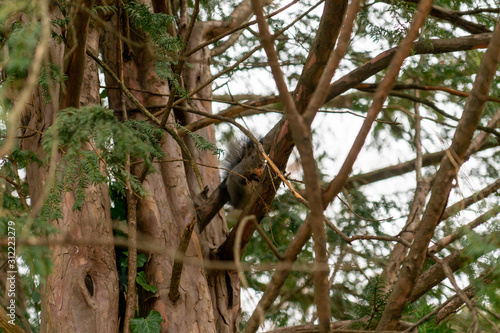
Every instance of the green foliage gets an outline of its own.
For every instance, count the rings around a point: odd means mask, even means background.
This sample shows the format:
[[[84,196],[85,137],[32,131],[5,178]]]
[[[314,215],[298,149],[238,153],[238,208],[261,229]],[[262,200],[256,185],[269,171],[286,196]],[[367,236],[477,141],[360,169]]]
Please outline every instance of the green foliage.
[[[158,290],[158,288],[152,285],[149,285],[147,282],[144,271],[142,271],[137,273],[136,282],[145,290],[152,293],[156,293]]]
[[[22,25],[16,22],[13,26],[11,33],[6,43],[9,50],[7,57],[3,51],[0,57],[0,61],[6,62],[5,70],[12,76],[16,78],[21,78],[25,77],[32,60],[36,46],[37,46],[40,32],[40,25],[37,23],[29,23]]]
[[[137,256],[137,266],[138,268],[142,268],[145,264],[147,262],[147,258],[145,254],[141,253],[138,253]],[[120,267],[124,270],[128,269],[128,251],[123,251],[124,257],[121,258],[120,263]]]
[[[161,330],[161,323],[163,320],[159,312],[153,309],[146,318],[135,318],[131,319],[130,323],[131,329],[133,333],[159,333]]]
[[[27,266],[29,270],[29,274],[31,278],[37,277],[42,279],[43,283],[50,272],[52,268],[52,251],[48,247],[42,246],[35,247],[27,246],[23,246],[20,255],[23,261]]]
[[[408,27],[415,10],[415,7],[404,1],[398,0],[392,0],[390,6],[386,6],[382,9],[377,8],[377,9],[365,7],[364,9],[360,11],[359,18],[360,30],[367,33],[370,38],[376,43],[382,42],[387,43],[392,46],[396,44],[406,35],[406,31]],[[379,18],[386,17],[388,21],[387,24],[381,24]]]
[[[155,48],[158,55],[158,60],[156,64],[156,71],[159,77],[168,79],[171,84],[175,87],[178,93],[187,98],[187,93],[180,83],[178,75],[173,72],[172,65],[177,64],[177,54],[184,48],[185,44],[180,38],[172,36],[168,33],[175,23],[175,17],[162,13],[153,13],[148,6],[132,1],[124,3],[124,9],[128,14],[133,25],[142,32],[146,33]]]
[[[126,196],[126,192],[124,184],[121,182],[111,181],[108,187],[110,196],[111,204],[111,217],[113,220],[122,221],[126,220],[127,213]]]
[[[61,68],[51,63],[46,67],[42,67],[41,74],[39,80],[39,84],[42,89],[42,95],[44,99],[44,104],[48,104],[51,100],[49,88],[50,84],[54,85],[58,85],[63,84],[67,78],[66,74],[61,77]],[[47,69],[49,72],[49,78],[47,75]]]
[[[109,15],[117,12],[118,8],[114,5],[107,5],[103,6],[94,6],[92,7],[92,11],[96,14],[100,14],[100,13],[104,15]]]
[[[120,283],[126,287],[128,283],[128,278],[126,278],[128,273],[128,251],[124,251],[119,255],[118,260],[120,264],[120,276],[124,279],[120,278]],[[158,292],[158,288],[154,286],[148,284],[145,275],[145,271],[141,270],[137,272],[136,281],[143,289],[149,292],[154,293]],[[142,253],[137,253],[137,268],[143,268],[148,259],[147,259],[146,255]]]
[[[196,133],[191,132],[187,128],[183,126],[178,123],[174,123],[174,126],[177,128],[183,129],[187,134],[193,141],[197,149],[201,151],[210,151],[215,155],[216,155],[220,156],[223,152],[223,150],[218,148],[217,147],[216,145],[212,143],[207,140],[202,136]]]
[[[360,300],[355,308],[355,318],[361,318],[367,316],[368,318],[366,322],[358,322],[358,326],[362,327],[366,329],[374,328],[380,319],[389,298],[391,292],[385,292],[384,288],[385,286],[385,280],[380,275],[370,280],[360,295],[361,300]]]
[[[45,133],[42,144],[46,152],[50,152],[53,144],[57,144],[64,153],[56,171],[56,178],[48,196],[41,210],[41,217],[49,221],[63,217],[60,202],[64,193],[74,190],[76,195],[75,202],[73,209],[81,209],[85,198],[85,191],[89,186],[107,182],[112,179],[122,183],[128,178],[135,193],[141,196],[145,194],[138,180],[124,169],[124,163],[128,154],[132,158],[137,158],[144,161],[144,165],[150,172],[155,171],[150,156],[161,159],[164,155],[160,146],[161,131],[150,126],[146,122],[130,121],[124,124],[119,122],[115,117],[112,111],[99,106],[89,106],[78,109],[71,108],[60,111],[56,127],[52,127]],[[57,128],[57,136],[53,130]]]

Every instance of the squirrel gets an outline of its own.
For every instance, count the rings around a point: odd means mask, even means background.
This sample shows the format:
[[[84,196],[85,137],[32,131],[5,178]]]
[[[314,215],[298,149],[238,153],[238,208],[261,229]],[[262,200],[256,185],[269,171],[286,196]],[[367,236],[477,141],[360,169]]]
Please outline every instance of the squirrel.
[[[229,146],[224,164],[226,170],[225,175],[226,186],[230,199],[230,204],[235,208],[240,210],[244,208],[251,197],[254,190],[253,183],[258,182],[263,174],[265,164],[265,160],[260,153],[257,145],[249,139],[245,141],[240,141],[236,140],[231,142]]]

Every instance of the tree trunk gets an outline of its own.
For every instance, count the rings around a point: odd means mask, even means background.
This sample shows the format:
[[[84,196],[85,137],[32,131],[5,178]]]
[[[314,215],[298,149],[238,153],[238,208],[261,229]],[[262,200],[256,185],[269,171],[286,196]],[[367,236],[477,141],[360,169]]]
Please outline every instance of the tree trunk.
[[[58,234],[52,237],[54,244],[51,248],[53,256],[52,270],[42,287],[42,332],[116,332],[118,328],[118,280],[112,234],[110,211],[110,201],[107,187],[103,185],[89,187],[86,191],[86,199],[81,210],[72,210],[75,199],[75,192],[69,192],[64,195],[62,203],[63,218],[53,221],[53,226],[58,229]],[[26,128],[20,130],[20,135],[32,134],[31,128],[44,133],[53,123],[54,116],[57,111],[57,99],[65,100],[61,91],[56,91],[56,95],[52,103],[45,104],[41,87],[35,91],[31,104],[27,105],[21,121]],[[98,72],[97,65],[88,57],[83,64],[75,64],[83,66],[82,77],[80,88],[81,95],[79,104],[86,105],[100,103]],[[27,176],[32,207],[39,207],[46,198],[46,187],[51,181],[48,167],[40,167],[34,162],[27,167]],[[37,134],[24,140],[20,140],[21,149],[34,151],[42,161],[46,157],[41,145],[41,135]],[[50,49],[51,62],[63,68],[64,44],[52,42]],[[91,27],[86,38],[86,47],[97,51],[100,31]],[[102,245],[68,245],[67,237],[79,240],[99,239],[110,244]],[[58,13],[53,7],[51,17],[57,17]],[[61,160],[59,152],[56,157],[56,162]],[[66,71],[72,70],[73,62]]]
[[[139,234],[166,250],[161,256],[155,253],[149,254],[145,270],[148,284],[160,288],[156,294],[139,293],[139,304],[146,304],[140,316],[146,317],[149,311],[154,310],[158,311],[164,320],[162,324],[162,333],[168,329],[178,332],[235,332],[239,319],[239,281],[235,273],[223,271],[207,271],[198,265],[184,263],[180,286],[180,297],[174,304],[169,297],[169,291],[174,251],[178,246],[185,227],[195,216],[195,202],[201,203],[200,189],[191,166],[182,162],[183,156],[178,144],[171,136],[165,134],[162,139],[162,147],[167,156],[167,161],[155,165],[156,172],[148,175],[142,185],[149,195],[138,202],[137,219]],[[167,81],[158,78],[152,69],[155,65],[155,54],[148,48],[135,48],[124,45],[123,67],[125,86],[135,89],[168,94],[169,88]],[[186,254],[187,258],[207,259],[211,251],[223,242],[228,232],[223,218],[224,214],[218,214],[201,235],[194,231]],[[209,50],[205,48],[192,55],[188,60],[194,66],[185,68],[182,75],[185,90],[191,91],[210,77],[210,59]],[[203,182],[210,193],[220,184],[217,156],[211,152],[198,150],[187,136],[184,140],[196,162],[215,168],[199,167]],[[108,64],[113,64],[112,69],[117,73],[117,40],[112,34],[105,34],[103,38],[101,49],[104,61]],[[146,93],[136,93],[136,97],[146,108],[166,104],[169,97]],[[177,121],[184,125],[197,120],[197,116],[175,111],[170,114],[167,124]],[[204,24],[200,23],[194,29],[191,41],[192,47],[200,44],[206,40]],[[109,90],[110,109],[120,110],[120,98],[118,90]],[[214,127],[208,127],[196,132],[210,142],[215,143]],[[190,106],[211,113],[211,102],[192,100]],[[210,85],[192,97],[212,98],[212,91]],[[106,75],[107,86],[114,86],[115,82]],[[137,176],[141,174],[142,168],[138,167],[131,171]],[[144,119],[141,114],[129,114],[131,118]],[[116,30],[115,25],[111,29]]]

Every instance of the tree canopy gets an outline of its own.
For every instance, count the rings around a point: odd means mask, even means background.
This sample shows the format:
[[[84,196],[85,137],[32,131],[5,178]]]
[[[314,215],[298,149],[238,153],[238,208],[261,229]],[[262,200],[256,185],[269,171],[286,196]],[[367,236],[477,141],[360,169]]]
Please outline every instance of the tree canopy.
[[[0,152],[0,192],[3,206],[0,216],[0,331],[10,332],[331,332],[500,332],[499,194],[500,182],[500,8],[494,0],[308,0],[304,1],[240,0],[51,1],[0,0]],[[266,165],[259,177],[243,177],[228,159],[239,161],[248,142]],[[227,174],[237,175],[251,191],[237,210],[230,205]]]

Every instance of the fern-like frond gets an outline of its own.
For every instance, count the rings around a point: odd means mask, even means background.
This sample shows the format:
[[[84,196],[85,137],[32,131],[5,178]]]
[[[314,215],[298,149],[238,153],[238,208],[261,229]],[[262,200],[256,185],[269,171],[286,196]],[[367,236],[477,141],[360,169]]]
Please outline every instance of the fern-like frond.
[[[193,141],[197,149],[201,150],[202,151],[211,151],[214,155],[218,155],[218,156],[223,153],[223,150],[218,148],[216,145],[206,140],[205,138],[198,134],[194,133],[190,131],[185,127],[177,123],[174,123],[174,126],[177,128],[183,129],[187,134]]]
[[[100,106],[89,106],[78,109],[70,108],[59,111],[57,124],[46,131],[42,143],[44,150],[50,152],[53,144],[57,144],[60,149],[64,152],[58,167],[54,184],[41,210],[40,216],[49,221],[62,218],[61,203],[63,194],[73,190],[75,194],[75,202],[72,209],[81,209],[85,201],[86,190],[91,186],[108,182],[111,178],[125,183],[125,179],[130,179],[132,189],[137,195],[142,196],[146,194],[138,180],[126,172],[124,167],[127,156],[137,160],[142,160],[149,171],[155,171],[150,158],[162,159],[165,155],[161,149],[160,141],[162,136],[162,131],[143,121],[132,120],[122,123],[115,118],[113,111]],[[57,128],[57,135],[53,132]]]

